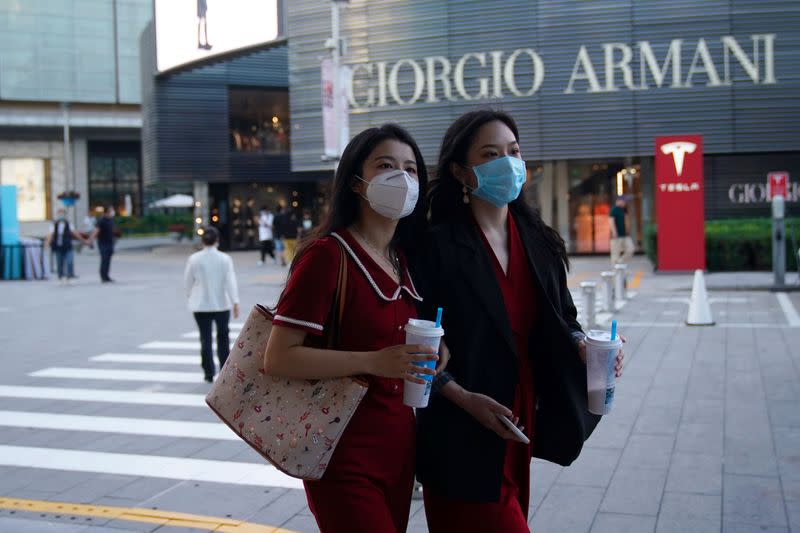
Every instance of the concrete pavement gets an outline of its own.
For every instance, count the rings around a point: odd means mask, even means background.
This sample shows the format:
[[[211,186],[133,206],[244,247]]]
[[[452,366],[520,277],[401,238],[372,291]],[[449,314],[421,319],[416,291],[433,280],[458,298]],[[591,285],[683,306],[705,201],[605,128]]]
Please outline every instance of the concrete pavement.
[[[127,251],[114,256],[111,286],[98,283],[96,255],[77,256],[78,282],[70,287],[51,282],[0,282],[0,342],[5,372],[0,376],[0,497],[170,511],[273,526],[299,532],[318,531],[295,481],[278,475],[244,444],[214,432],[215,416],[200,402],[208,386],[203,383],[192,320],[181,287],[186,247],[172,247],[151,252]],[[651,275],[646,261],[636,259],[630,270],[643,273],[635,297],[614,315],[627,338],[625,375],[618,383],[615,409],[602,421],[577,462],[567,469],[537,461],[532,464],[531,529],[538,532],[687,532],[800,531],[800,329],[790,311],[800,309],[800,292],[781,296],[765,291],[718,291],[708,282],[716,327],[685,327],[691,276]],[[55,512],[0,509],[0,531],[187,530],[178,523],[149,523]],[[273,303],[280,290],[285,271],[273,266],[256,268],[257,253],[234,253],[244,310],[256,303]],[[609,266],[601,258],[575,259],[570,284],[596,277]],[[414,501],[409,532],[426,532],[422,503]],[[239,469],[256,474],[256,479],[230,476]],[[159,423],[175,421],[159,435]]]

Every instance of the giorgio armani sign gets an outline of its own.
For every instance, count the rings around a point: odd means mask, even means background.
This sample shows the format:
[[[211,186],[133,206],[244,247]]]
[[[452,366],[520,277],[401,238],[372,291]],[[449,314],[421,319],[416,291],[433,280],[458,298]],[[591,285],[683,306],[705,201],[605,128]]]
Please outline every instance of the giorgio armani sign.
[[[359,109],[453,101],[470,101],[533,96],[548,82],[565,94],[672,89],[676,90],[695,87],[719,88],[736,84],[769,85],[778,84],[775,62],[776,34],[754,34],[745,39],[727,36],[711,39],[686,40],[677,38],[656,47],[649,41],[639,41],[632,45],[620,42],[610,42],[597,45],[581,45],[576,49],[572,71],[561,79],[551,79],[547,72],[547,64],[534,48],[472,52],[453,58],[438,55],[350,65],[352,70],[347,89],[351,106]],[[655,48],[667,50],[661,54],[654,52]]]

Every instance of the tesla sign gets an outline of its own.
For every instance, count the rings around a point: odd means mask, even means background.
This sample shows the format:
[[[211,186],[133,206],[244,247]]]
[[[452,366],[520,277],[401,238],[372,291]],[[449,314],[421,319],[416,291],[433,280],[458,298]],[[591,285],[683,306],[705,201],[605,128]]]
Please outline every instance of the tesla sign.
[[[660,137],[656,139],[655,156],[657,242],[658,269],[664,271],[704,269],[706,264],[704,226],[703,136],[695,135],[682,136]]]

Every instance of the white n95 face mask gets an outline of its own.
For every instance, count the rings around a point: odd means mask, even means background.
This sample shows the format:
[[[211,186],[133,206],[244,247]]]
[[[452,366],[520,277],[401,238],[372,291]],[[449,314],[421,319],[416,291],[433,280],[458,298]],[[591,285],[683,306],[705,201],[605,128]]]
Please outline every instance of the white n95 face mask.
[[[356,175],[356,178],[368,184],[366,194],[366,199],[369,203],[371,208],[379,214],[391,220],[397,220],[411,214],[417,204],[419,193],[419,182],[402,169],[395,169],[376,176],[369,182]]]

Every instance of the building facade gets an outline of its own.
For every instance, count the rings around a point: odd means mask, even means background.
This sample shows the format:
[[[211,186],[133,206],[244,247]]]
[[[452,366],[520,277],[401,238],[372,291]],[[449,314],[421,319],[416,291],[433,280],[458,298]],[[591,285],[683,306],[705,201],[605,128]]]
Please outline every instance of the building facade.
[[[140,110],[139,35],[152,16],[152,0],[0,0],[0,168],[0,182],[18,186],[18,210],[23,235],[43,236],[60,203],[56,197],[64,191],[77,191],[81,197],[69,212],[74,224],[79,227],[86,216],[104,205],[114,205],[120,214],[141,214],[143,193],[140,138],[141,118]]]
[[[279,207],[317,212],[324,199],[331,173],[325,169],[293,173],[290,164],[290,147],[298,133],[289,112],[288,48],[284,38],[196,61],[163,73],[156,73],[153,31],[152,25],[142,35],[144,181],[148,190],[162,190],[166,187],[172,192],[184,192],[194,196],[197,226],[208,223],[219,228],[222,249],[248,249],[258,246],[258,234],[255,219],[261,206],[275,212]]]
[[[793,1],[717,0],[560,2],[519,0],[502,3],[428,0],[373,2],[355,0],[342,4],[341,17],[344,58],[352,73],[347,82],[351,133],[386,122],[396,122],[409,129],[421,146],[427,165],[434,165],[442,134],[456,116],[481,106],[507,110],[519,123],[522,149],[529,170],[529,188],[545,219],[567,239],[571,253],[595,253],[608,251],[608,212],[617,194],[628,196],[633,236],[640,246],[644,225],[654,219],[654,146],[656,136],[703,134],[705,157],[705,205],[707,218],[769,216],[765,182],[768,171],[788,170],[791,177],[788,214],[800,214],[800,142],[796,134],[800,113],[800,4]],[[323,144],[320,59],[328,53],[323,43],[331,33],[329,7],[313,0],[297,0],[286,5],[292,126],[305,133],[291,142],[292,167],[296,172],[330,168],[319,160]]]

